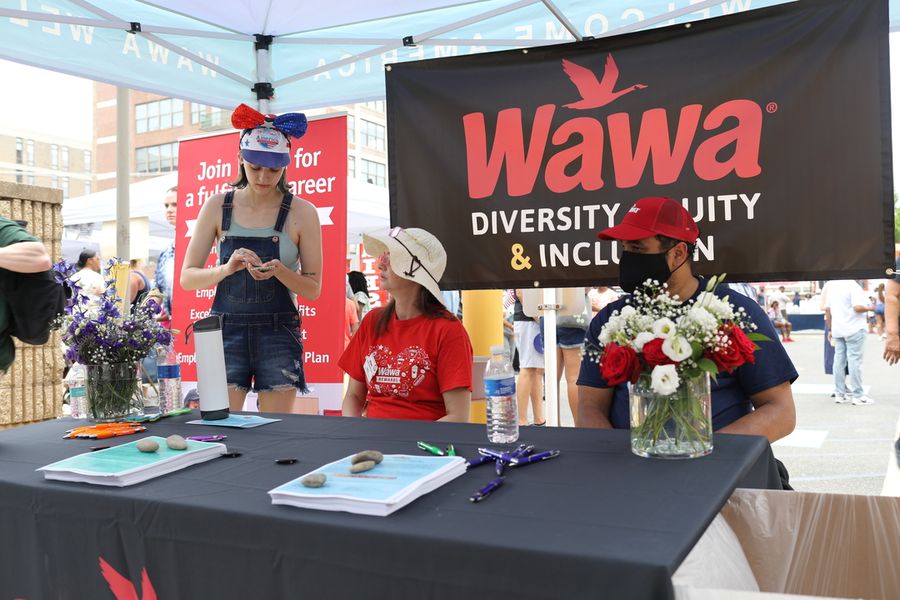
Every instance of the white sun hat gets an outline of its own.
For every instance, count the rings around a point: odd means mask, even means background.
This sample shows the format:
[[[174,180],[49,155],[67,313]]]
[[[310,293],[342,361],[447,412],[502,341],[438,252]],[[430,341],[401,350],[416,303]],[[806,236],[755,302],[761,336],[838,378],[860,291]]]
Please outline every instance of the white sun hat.
[[[434,235],[421,228],[409,228],[395,227],[387,231],[383,230],[362,234],[365,251],[371,256],[378,257],[386,251],[391,254],[391,268],[397,276],[417,283],[429,291],[443,305],[443,296],[438,283],[442,276],[446,266],[446,253],[442,244]]]

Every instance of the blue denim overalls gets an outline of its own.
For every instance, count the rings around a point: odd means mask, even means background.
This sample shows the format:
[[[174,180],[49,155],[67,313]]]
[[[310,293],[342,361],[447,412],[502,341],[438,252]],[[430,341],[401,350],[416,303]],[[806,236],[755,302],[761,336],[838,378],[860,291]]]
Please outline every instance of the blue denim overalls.
[[[225,352],[227,379],[230,386],[246,390],[253,389],[258,392],[294,387],[305,392],[306,386],[303,364],[303,349],[300,317],[290,291],[275,277],[259,281],[253,279],[246,268],[228,276],[218,284],[211,313],[223,315],[223,341]],[[240,236],[228,235],[232,225],[233,191],[226,193],[222,209],[222,237],[219,249],[219,264],[226,264],[235,250],[245,248],[256,253],[263,263],[276,259],[281,260],[278,242],[291,207],[292,193],[284,194],[272,236]]]

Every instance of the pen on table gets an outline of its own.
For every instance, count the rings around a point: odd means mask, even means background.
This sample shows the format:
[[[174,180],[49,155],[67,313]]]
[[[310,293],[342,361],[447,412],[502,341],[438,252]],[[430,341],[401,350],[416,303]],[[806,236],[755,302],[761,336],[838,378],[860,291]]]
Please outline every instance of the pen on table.
[[[418,441],[416,446],[420,449],[430,453],[436,456],[445,456],[445,452],[440,448],[427,443],[422,441]]]
[[[190,407],[186,407],[168,412],[163,416],[176,416],[184,414],[189,414],[193,411]]]
[[[496,460],[492,457],[488,456],[479,456],[468,460],[468,465],[470,468],[480,466]]]
[[[446,454],[448,456],[456,456],[456,455],[455,449],[452,443],[448,443]]]
[[[529,455],[534,449],[534,445],[520,444],[516,450],[511,453],[510,458],[520,458]]]
[[[208,442],[220,441],[228,438],[226,435],[207,435],[205,436],[188,436],[186,439],[195,441]]]
[[[523,457],[516,457],[511,460],[512,466],[521,466],[549,459],[554,458],[560,455],[560,450],[551,450],[532,455]]]
[[[483,456],[488,456],[494,459],[498,459],[508,463],[512,458],[510,454],[505,452],[500,452],[496,450],[489,448],[478,448],[478,452]]]
[[[498,476],[502,475],[506,464],[503,460],[498,458],[495,462],[495,472]]]
[[[505,477],[501,476],[493,480],[472,495],[469,499],[472,502],[479,502],[483,500],[504,483]]]

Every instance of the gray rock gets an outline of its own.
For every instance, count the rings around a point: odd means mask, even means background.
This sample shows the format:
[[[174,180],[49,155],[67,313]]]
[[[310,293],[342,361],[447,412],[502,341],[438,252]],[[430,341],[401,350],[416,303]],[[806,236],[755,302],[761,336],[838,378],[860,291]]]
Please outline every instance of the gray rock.
[[[351,473],[358,473],[370,470],[376,466],[376,462],[372,460],[366,460],[352,465],[350,469]]]
[[[321,487],[325,484],[327,477],[324,473],[313,473],[308,475],[307,475],[301,479],[301,484],[306,487],[312,488],[316,488]]]
[[[149,453],[156,452],[159,448],[159,444],[154,440],[150,438],[144,438],[137,441],[136,446],[139,451]]]
[[[351,464],[355,464],[366,461],[372,461],[377,464],[381,463],[384,457],[381,452],[372,450],[367,450],[355,454],[351,459]]]
[[[187,441],[181,435],[174,434],[167,437],[166,442],[168,447],[173,450],[186,450],[188,446]]]

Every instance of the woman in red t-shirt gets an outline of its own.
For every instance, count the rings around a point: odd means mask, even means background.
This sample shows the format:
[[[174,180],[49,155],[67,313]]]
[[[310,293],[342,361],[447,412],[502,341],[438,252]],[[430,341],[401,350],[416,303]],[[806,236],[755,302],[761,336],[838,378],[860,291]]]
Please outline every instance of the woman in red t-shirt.
[[[349,384],[343,400],[342,415],[384,418],[455,421],[468,421],[471,398],[473,351],[467,334],[460,321],[445,309],[438,283],[446,265],[446,253],[438,239],[424,229],[396,227],[384,234],[363,234],[365,252],[379,258],[378,267],[383,288],[391,293],[391,299],[386,306],[372,310],[366,315],[339,361],[339,365],[349,376]]]

